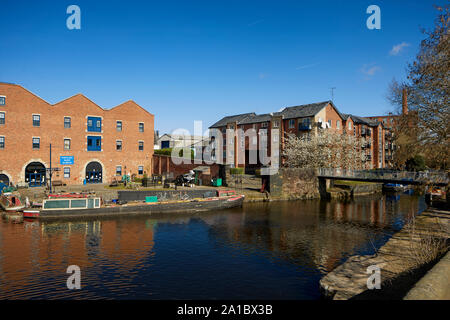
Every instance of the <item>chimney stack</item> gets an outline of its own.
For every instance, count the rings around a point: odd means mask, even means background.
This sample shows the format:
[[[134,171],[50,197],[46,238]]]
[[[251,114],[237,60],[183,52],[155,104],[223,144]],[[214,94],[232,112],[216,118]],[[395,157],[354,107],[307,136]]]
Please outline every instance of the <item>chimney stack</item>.
[[[406,88],[403,88],[402,93],[402,113],[403,115],[407,115],[408,113],[407,96],[407,92]]]

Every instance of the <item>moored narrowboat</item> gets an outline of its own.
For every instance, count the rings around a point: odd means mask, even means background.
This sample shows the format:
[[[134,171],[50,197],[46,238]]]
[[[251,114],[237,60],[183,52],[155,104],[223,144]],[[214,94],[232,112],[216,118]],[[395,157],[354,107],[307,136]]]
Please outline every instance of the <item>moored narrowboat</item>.
[[[3,193],[0,197],[0,205],[3,210],[7,212],[17,212],[22,210],[25,206],[25,205],[21,203],[20,196],[18,193]]]
[[[118,215],[130,215],[160,213],[191,212],[215,210],[224,209],[242,206],[245,195],[238,195],[234,190],[223,191],[221,190],[214,196],[206,198],[201,198],[186,200],[158,201],[154,202],[130,202],[121,205],[114,203],[107,205],[103,204],[100,197],[88,196],[82,198],[78,197],[54,197],[43,200],[42,208],[38,213],[34,211],[34,217],[39,217],[39,219],[52,218],[86,217],[87,216],[96,217]]]

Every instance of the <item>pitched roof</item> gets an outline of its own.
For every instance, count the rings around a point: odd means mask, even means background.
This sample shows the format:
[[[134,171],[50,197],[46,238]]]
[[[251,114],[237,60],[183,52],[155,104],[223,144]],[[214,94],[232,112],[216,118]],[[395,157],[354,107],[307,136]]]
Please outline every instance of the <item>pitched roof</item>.
[[[258,115],[254,113],[248,113],[230,116],[225,117],[213,124],[210,128],[215,128],[225,126],[231,122],[237,122],[238,125],[245,124],[263,122],[270,121],[272,116],[281,116],[285,119],[308,117],[314,116],[330,103],[333,106],[337,112],[337,113],[341,115],[338,109],[334,105],[331,101],[326,101],[322,102],[296,106],[288,107],[278,112],[275,112],[271,114],[266,114]]]
[[[248,117],[256,116],[257,115],[253,112],[251,113],[247,113],[229,116],[227,116],[223,118],[217,122],[213,124],[210,128],[215,128],[225,126],[228,124],[226,123],[234,122],[238,122],[239,125],[241,121],[242,121]]]
[[[357,116],[350,114],[346,114],[347,118],[350,116],[354,123],[359,124],[363,124],[369,126],[378,126],[380,122],[369,119]]]
[[[310,117],[315,115],[323,109],[326,105],[331,104],[334,106],[331,101],[326,101],[322,102],[309,104],[290,107],[288,107],[279,112],[276,113],[276,115],[283,115],[283,118],[286,119],[306,117]],[[340,112],[335,108],[338,113]]]
[[[238,124],[242,124],[257,123],[270,121],[272,116],[269,114],[264,114],[260,115],[255,115],[247,117],[240,121]]]

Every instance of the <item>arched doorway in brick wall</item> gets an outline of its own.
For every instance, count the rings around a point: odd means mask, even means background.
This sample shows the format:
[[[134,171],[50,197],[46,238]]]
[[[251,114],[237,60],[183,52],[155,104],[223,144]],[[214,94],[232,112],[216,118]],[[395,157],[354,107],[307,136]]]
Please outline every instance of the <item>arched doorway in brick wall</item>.
[[[86,171],[85,175],[86,183],[102,183],[102,179],[103,171],[102,165],[98,162],[96,161],[92,161],[88,163],[86,167]]]
[[[9,177],[5,174],[0,174],[0,183],[2,183],[8,186],[10,182],[10,181]]]
[[[29,187],[38,187],[46,184],[46,169],[44,165],[40,162],[31,162],[26,166],[25,171],[25,182],[28,183]]]

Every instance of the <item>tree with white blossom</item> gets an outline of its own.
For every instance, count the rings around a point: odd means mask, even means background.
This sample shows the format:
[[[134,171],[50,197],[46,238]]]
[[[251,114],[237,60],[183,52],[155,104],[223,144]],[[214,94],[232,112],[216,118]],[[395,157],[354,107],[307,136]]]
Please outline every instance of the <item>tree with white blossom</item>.
[[[338,168],[350,170],[362,169],[365,155],[361,150],[364,143],[363,138],[357,137],[350,135],[337,133],[329,130],[319,130],[316,134],[312,133],[304,134],[299,137],[293,134],[288,134],[286,140],[283,152],[284,164],[288,167],[313,168]]]

